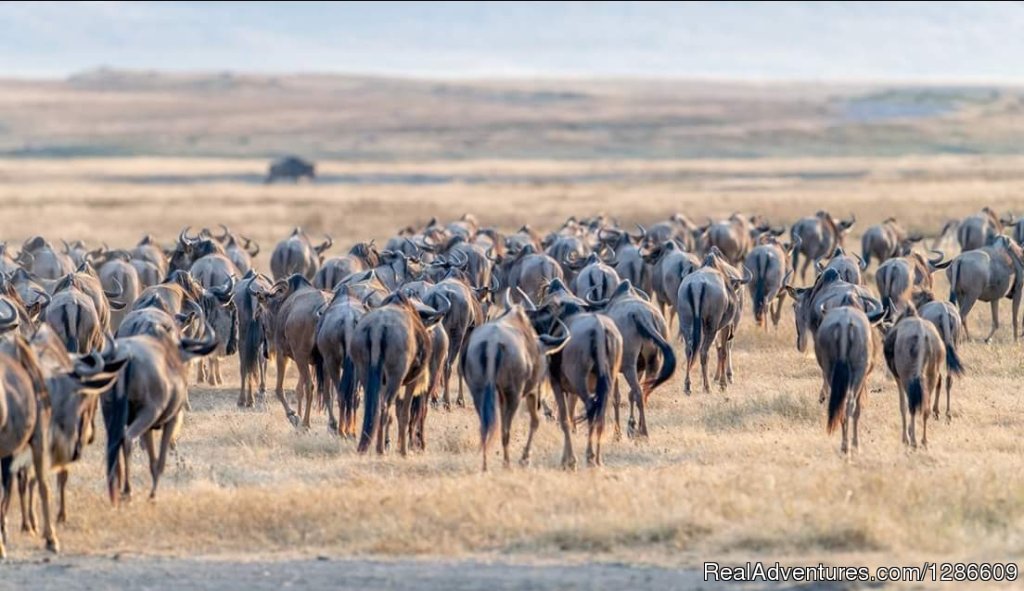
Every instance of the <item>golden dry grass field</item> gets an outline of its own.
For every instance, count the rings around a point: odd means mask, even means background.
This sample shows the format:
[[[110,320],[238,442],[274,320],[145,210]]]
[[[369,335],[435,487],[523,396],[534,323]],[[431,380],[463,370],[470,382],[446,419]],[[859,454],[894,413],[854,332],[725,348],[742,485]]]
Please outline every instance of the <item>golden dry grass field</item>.
[[[962,348],[969,375],[953,391],[953,422],[932,424],[928,449],[909,454],[900,443],[897,389],[881,367],[876,368],[862,422],[861,453],[849,464],[838,455],[839,436],[825,436],[824,410],[817,402],[819,371],[812,355],[796,352],[791,306],[787,305],[779,331],[765,334],[755,330],[748,310],[736,341],[736,383],[727,390],[683,396],[679,375],[651,397],[649,442],[608,441],[604,469],[559,470],[560,435],[554,422],[542,422],[531,467],[480,473],[476,414],[469,408],[431,412],[427,422],[428,451],[405,458],[356,455],[353,442],[328,435],[325,415],[315,416],[309,433],[292,429],[276,402],[254,410],[238,410],[236,364],[230,363],[224,388],[195,387],[177,452],[164,475],[156,504],[140,498],[116,510],[106,502],[100,440],[71,471],[69,522],[59,531],[66,554],[89,557],[122,554],[185,558],[336,555],[620,561],[695,567],[708,558],[740,561],[753,557],[797,563],[916,564],[926,560],[1019,561],[1024,553],[1022,348],[1010,339],[1008,306],[1003,306],[1004,327],[992,346],[971,341]],[[263,244],[259,264],[265,270],[272,245],[295,225],[333,235],[339,252],[358,239],[384,239],[401,226],[473,212],[485,223],[512,230],[525,222],[549,228],[571,214],[608,213],[626,223],[655,221],[679,210],[696,219],[756,211],[784,224],[822,208],[859,218],[848,244],[859,252],[860,231],[893,214],[912,229],[933,235],[944,221],[990,205],[1001,211],[1024,212],[1024,157],[924,156],[920,157],[722,161],[486,161],[367,164],[323,163],[319,171],[334,183],[266,186],[232,179],[261,175],[263,160],[147,159],[0,161],[0,236],[16,244],[31,234],[128,247],[147,232],[169,242],[182,227],[226,223]],[[19,533],[15,511],[9,551],[18,560],[40,559],[42,542]],[[987,305],[970,318],[975,336],[989,325]],[[526,433],[525,414],[514,424],[513,449],[521,449]],[[937,273],[939,294],[946,294],[945,277]],[[144,468],[132,473],[141,486]]]

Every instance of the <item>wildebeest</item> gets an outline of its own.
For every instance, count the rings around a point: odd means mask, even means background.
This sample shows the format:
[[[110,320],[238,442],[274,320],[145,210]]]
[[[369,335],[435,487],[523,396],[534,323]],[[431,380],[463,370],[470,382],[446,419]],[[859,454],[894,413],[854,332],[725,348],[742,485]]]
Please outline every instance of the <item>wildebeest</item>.
[[[963,252],[979,249],[993,243],[998,236],[1002,234],[1003,226],[999,217],[994,210],[986,206],[979,212],[959,221],[954,220],[949,222],[943,227],[935,241],[933,248],[937,247],[949,232],[955,229],[958,242]]]
[[[267,177],[265,179],[265,184],[271,183],[279,179],[288,179],[294,182],[298,182],[301,178],[306,178],[311,181],[315,179],[316,175],[315,170],[315,164],[296,156],[287,156],[274,161],[269,165]]]
[[[915,291],[925,290],[930,291],[933,285],[932,273],[938,270],[947,268],[952,261],[942,262],[944,257],[943,253],[937,251],[939,257],[932,259],[927,259],[919,253],[912,253],[907,256],[895,257],[887,260],[880,265],[876,273],[876,284],[884,306],[888,308],[895,308],[896,315],[910,302]]]
[[[118,356],[114,346],[104,353],[96,352],[73,360],[67,353],[55,334],[46,327],[41,327],[33,337],[31,345],[36,352],[45,380],[51,409],[49,431],[49,466],[56,473],[59,508],[56,519],[58,524],[67,520],[66,489],[70,465],[78,461],[85,446],[93,441],[94,418],[98,411],[98,397],[113,385],[126,359]],[[32,471],[31,454],[27,451],[14,459],[10,469],[18,472],[22,505],[23,531],[35,532],[35,518],[32,494],[39,476]],[[16,347],[9,341],[1,345],[9,355],[16,355]]]
[[[823,257],[832,252],[837,248],[843,246],[843,239],[856,222],[856,217],[852,215],[849,220],[836,221],[829,212],[823,210],[818,212],[813,216],[803,218],[794,223],[790,230],[792,241],[795,245],[799,237],[799,248],[793,249],[793,269],[800,269],[800,276],[802,281],[806,281],[806,271],[812,261]],[[803,265],[799,265],[799,257],[802,253],[805,257]]]
[[[741,317],[743,298],[741,288],[751,280],[751,272],[745,268],[742,276],[730,265],[720,258],[715,249],[705,257],[701,267],[685,277],[679,285],[676,308],[679,319],[680,335],[685,345],[686,361],[686,375],[684,390],[688,395],[691,390],[690,372],[696,359],[700,358],[704,390],[711,391],[707,370],[708,357],[711,345],[717,341],[718,362],[715,377],[723,390],[732,379],[731,348],[735,330]]]
[[[314,286],[324,290],[332,290],[343,280],[354,273],[377,267],[381,264],[380,254],[376,249],[373,241],[356,243],[346,255],[326,259],[316,273],[313,279]]]
[[[22,268],[21,264],[17,262],[13,256],[10,253],[7,242],[0,242],[0,273],[6,274],[10,274],[17,270]]]
[[[781,315],[783,301],[786,293],[783,288],[792,271],[789,258],[791,247],[780,244],[773,235],[771,238],[763,238],[757,246],[753,248],[747,256],[744,265],[750,272],[752,278],[748,286],[752,301],[755,323],[763,328],[768,329],[768,314],[770,314],[773,326],[777,328]]]
[[[53,296],[45,314],[46,321],[65,345],[69,353],[82,354],[98,349],[102,346],[104,330],[92,298],[82,290],[80,280],[76,275],[67,275],[60,283],[58,290]]]
[[[930,405],[930,398],[937,390],[941,367],[946,353],[941,335],[932,323],[919,317],[913,307],[908,307],[904,314],[886,334],[884,345],[885,358],[890,371],[896,379],[899,390],[902,425],[901,433],[903,443],[913,448],[917,448],[917,440],[915,431],[916,415],[920,414],[922,421],[922,445],[927,447],[927,423]]]
[[[117,505],[119,488],[123,499],[131,498],[130,460],[132,443],[138,438],[149,457],[152,483],[149,498],[154,500],[159,479],[165,467],[168,451],[181,426],[188,399],[187,370],[190,361],[209,354],[217,347],[216,340],[207,324],[204,339],[183,338],[179,341],[147,335],[118,338],[115,345],[127,360],[114,388],[101,396],[101,405],[107,436],[106,465],[108,492],[111,502]],[[155,438],[156,431],[160,431],[161,437],[158,448]]]
[[[958,309],[955,304],[948,302],[934,301],[932,291],[923,290],[915,294],[914,303],[918,310],[918,316],[934,324],[942,339],[946,352],[945,360],[946,372],[946,421],[951,420],[951,406],[950,397],[954,376],[961,377],[966,370],[960,358],[958,349],[963,337],[963,331]],[[938,420],[939,414],[940,390],[942,385],[942,376],[940,375],[935,396],[933,411],[933,417]]]
[[[164,279],[168,273],[168,261],[163,249],[158,245],[152,236],[146,234],[130,252],[133,266],[135,266],[144,287],[155,285]]]
[[[520,292],[525,293],[531,300],[539,300],[543,294],[544,287],[554,279],[564,279],[564,274],[562,268],[555,259],[544,253],[535,252],[532,246],[527,245],[516,254],[505,259],[502,264],[504,272],[503,286],[511,289],[513,300],[518,302],[522,300]]]
[[[225,284],[204,289],[199,302],[206,322],[213,328],[217,345],[214,353],[199,359],[198,366],[197,384],[204,380],[211,385],[219,385],[223,383],[220,364],[220,357],[234,355],[238,348],[238,318],[237,309],[233,300],[234,290],[234,280],[230,277]]]
[[[612,319],[605,315],[586,311],[589,306],[586,302],[572,295],[560,280],[554,280],[549,287],[542,308],[538,313],[529,297],[522,297],[531,312],[531,322],[539,333],[553,334],[557,323],[564,322],[572,337],[562,350],[551,356],[549,378],[558,410],[558,418],[564,438],[562,466],[567,469],[575,469],[577,463],[572,444],[570,423],[576,419],[573,415],[576,401],[584,404],[584,417],[588,425],[587,464],[593,466],[603,465],[601,447],[608,403],[613,391],[614,382],[621,369],[623,342],[622,336]]]
[[[1017,244],[1024,244],[1024,218],[1017,218],[1012,214],[1008,214],[1007,216],[1000,219],[1001,224],[1006,228],[1010,228],[1010,235]]]
[[[1005,297],[1012,299],[1012,316],[1013,338],[1017,340],[1018,315],[1020,306],[1024,274],[1024,263],[1020,247],[1005,236],[997,236],[991,244],[962,253],[953,259],[946,271],[950,286],[950,301],[958,304],[965,333],[969,336],[967,317],[977,301],[990,302],[992,312],[992,329],[984,341],[989,342],[999,327],[999,302]]]
[[[110,329],[115,331],[144,287],[141,283],[136,267],[132,265],[130,255],[124,251],[113,251],[100,264],[97,272],[104,292],[113,293],[120,291],[119,301],[126,305],[121,308],[114,307],[110,314]]]
[[[326,305],[329,294],[316,288],[302,275],[294,274],[286,280],[276,283],[268,295],[270,336],[277,366],[276,396],[283,407],[289,421],[296,427],[299,423],[299,414],[303,412],[304,401],[305,411],[302,417],[303,426],[309,428],[314,389],[313,377],[311,373],[316,336],[317,312]],[[297,410],[293,410],[285,397],[283,387],[288,358],[294,361],[299,374],[296,390]]]
[[[659,309],[670,325],[672,317],[675,313],[676,300],[679,284],[685,276],[701,266],[702,261],[691,252],[687,252],[677,243],[673,241],[668,241],[649,249],[647,259],[652,271],[652,287],[653,293],[656,297]]]
[[[794,301],[794,318],[797,336],[796,343],[798,351],[805,352],[808,332],[815,339],[821,322],[828,310],[839,307],[852,306],[861,309],[871,318],[885,310],[880,301],[874,298],[866,288],[842,280],[835,269],[828,269],[819,276],[813,286],[805,288],[797,288],[787,285],[786,290]],[[823,380],[820,399],[823,400],[829,384]]]
[[[880,224],[871,226],[866,230],[861,239],[862,249],[861,257],[865,268],[870,264],[872,256],[880,263],[884,263],[887,259],[908,255],[914,243],[920,242],[924,237],[919,234],[910,234],[899,224],[895,218],[889,217]]]
[[[611,264],[619,278],[630,281],[632,285],[648,293],[652,290],[651,283],[650,270],[646,260],[648,254],[641,245],[646,241],[646,230],[638,224],[639,234],[634,237],[624,230],[603,228],[598,232],[598,236],[612,249],[614,259]]]
[[[431,343],[428,329],[441,321],[447,309],[438,310],[425,306],[418,307],[401,291],[392,294],[381,307],[367,312],[357,325],[351,353],[364,393],[364,410],[363,425],[357,449],[361,453],[365,453],[376,436],[376,453],[383,454],[389,426],[392,406],[397,404],[396,410],[399,435],[399,450],[402,455],[407,454],[407,439],[412,413],[413,397],[425,394],[428,386]]]
[[[703,239],[705,252],[714,246],[721,252],[724,259],[732,265],[740,265],[754,246],[759,235],[767,232],[777,236],[783,233],[784,229],[774,229],[758,216],[745,217],[738,213],[733,213],[728,219],[710,224],[704,234]]]
[[[203,289],[194,278],[185,271],[178,270],[173,272],[159,284],[145,288],[132,305],[132,309],[136,310],[148,307],[155,307],[173,315],[181,313],[184,309],[187,302],[199,304],[203,293]]]
[[[301,228],[295,227],[288,238],[278,243],[272,253],[271,262],[272,275],[275,281],[279,281],[291,275],[298,273],[311,280],[315,275],[323,260],[323,253],[332,246],[333,240],[328,236],[324,242],[315,246]]]
[[[842,438],[841,451],[844,455],[850,451],[850,434],[849,423],[852,419],[852,447],[855,451],[859,446],[859,421],[862,405],[861,401],[866,389],[866,381],[873,368],[875,353],[875,342],[872,332],[872,325],[881,321],[885,312],[877,311],[870,319],[862,310],[848,306],[844,306],[831,309],[825,313],[815,338],[815,354],[828,390],[827,432],[831,434],[839,423],[842,427]]]
[[[318,318],[316,329],[316,347],[313,355],[318,386],[326,392],[330,419],[327,429],[344,437],[354,437],[356,433],[357,380],[355,367],[351,354],[356,326],[368,310],[351,286],[342,284],[336,288],[330,301]],[[330,398],[332,393],[337,400],[339,416],[335,418]]]
[[[649,244],[662,244],[668,241],[678,242],[685,250],[692,252],[696,250],[697,244],[697,237],[702,233],[692,221],[681,213],[675,213],[667,220],[656,223],[647,228],[646,239]]]
[[[232,297],[238,320],[238,346],[240,379],[241,383],[239,393],[238,406],[251,407],[255,405],[256,399],[253,393],[253,382],[258,380],[258,391],[262,398],[266,393],[266,373],[269,355],[269,318],[265,301],[271,286],[268,279],[250,270],[236,283]]]
[[[620,284],[620,278],[616,271],[599,258],[596,253],[592,253],[573,267],[578,271],[570,283],[573,292],[580,298],[592,297],[597,300],[605,299],[610,296],[611,292]]]
[[[628,436],[647,437],[646,405],[651,392],[672,377],[676,367],[676,357],[671,345],[666,318],[647,300],[639,295],[627,279],[620,283],[608,297],[598,302],[588,295],[589,303],[613,320],[623,339],[623,347],[621,372],[629,388],[629,400],[630,412],[628,426]],[[615,433],[619,436],[619,386],[617,378],[614,386],[615,404]]]
[[[862,271],[867,270],[867,263],[856,254],[847,254],[846,250],[841,247],[837,247],[831,254],[827,261],[822,262],[822,259],[815,259],[814,264],[816,273],[819,275],[828,269],[832,269],[836,270],[843,281],[854,284],[863,284]]]
[[[74,271],[75,267],[71,259],[68,255],[58,251],[46,240],[40,236],[35,236],[25,242],[20,253],[15,259],[17,263],[33,274],[43,279],[54,280]]]
[[[0,505],[0,558],[6,557],[7,524],[6,513],[11,490],[13,458],[26,452],[30,453],[36,474],[50,475],[50,426],[52,406],[44,376],[37,357],[26,339],[19,334],[14,334],[12,344],[13,354],[0,353],[0,418],[0,478],[5,492],[3,501]],[[48,478],[39,478],[38,484],[43,516],[43,533],[47,549],[54,552],[59,552],[59,544],[51,516],[50,490]],[[6,305],[7,311],[0,318],[0,332],[8,332],[18,326],[18,315],[12,307]]]
[[[520,462],[524,466],[529,464],[531,447],[540,419],[539,390],[548,366],[546,356],[558,353],[571,338],[565,326],[558,336],[547,334],[537,335],[522,306],[512,304],[506,290],[506,309],[502,315],[476,329],[470,337],[460,364],[460,372],[468,385],[480,422],[482,469],[487,470],[487,448],[500,414],[504,465],[509,466],[509,445],[512,420],[523,398],[530,416],[530,428]]]

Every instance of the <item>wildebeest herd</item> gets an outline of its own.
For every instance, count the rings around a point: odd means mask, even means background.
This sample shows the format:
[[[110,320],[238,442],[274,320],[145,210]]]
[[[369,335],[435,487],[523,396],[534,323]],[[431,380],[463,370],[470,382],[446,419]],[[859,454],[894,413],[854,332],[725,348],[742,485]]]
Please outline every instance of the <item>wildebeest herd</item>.
[[[650,395],[678,369],[669,326],[678,324],[686,394],[698,361],[702,388],[726,388],[735,379],[732,350],[748,295],[757,327],[779,326],[786,297],[793,299],[797,349],[805,352],[809,337],[822,373],[820,402],[827,403],[827,431],[841,427],[843,455],[857,448],[861,401],[876,360],[883,359],[899,391],[903,443],[910,447],[927,444],[927,420],[939,416],[941,388],[945,380],[947,421],[954,377],[965,372],[957,347],[967,335],[965,318],[979,299],[992,305],[992,336],[998,328],[998,302],[1011,298],[1014,339],[1022,288],[1024,223],[985,210],[941,228],[928,253],[919,247],[923,240],[890,218],[864,232],[860,255],[849,253],[843,240],[857,219],[840,220],[822,210],[785,228],[757,216],[738,215],[699,226],[680,213],[646,227],[629,228],[603,216],[571,218],[545,235],[526,225],[511,233],[480,225],[473,216],[402,229],[385,243],[356,242],[344,256],[327,257],[332,239],[317,243],[298,227],[272,251],[269,278],[254,267],[257,243],[228,229],[181,232],[169,247],[147,235],[133,248],[117,249],[29,238],[16,253],[0,244],[0,441],[3,538],[15,484],[19,492],[24,530],[36,530],[35,490],[40,501],[43,535],[49,550],[59,549],[54,523],[64,521],[67,472],[94,438],[97,414],[106,429],[105,471],[111,503],[131,496],[130,458],[137,442],[149,457],[152,498],[189,406],[189,367],[201,382],[222,384],[221,358],[238,353],[241,383],[237,405],[250,408],[265,399],[268,363],[276,363],[276,397],[292,426],[310,428],[312,411],[327,409],[329,432],[356,441],[357,451],[387,452],[395,422],[399,454],[427,447],[427,415],[432,407],[451,411],[470,397],[479,417],[483,468],[487,468],[489,442],[500,428],[504,465],[509,465],[511,420],[524,403],[531,423],[520,463],[527,464],[542,414],[554,415],[563,435],[562,467],[576,467],[573,439],[577,424],[586,426],[588,465],[601,465],[603,432],[610,407],[616,440],[620,437],[620,374],[627,388],[627,437],[648,438],[646,410]],[[947,302],[933,293],[932,273],[944,269],[951,287]],[[293,400],[283,390],[289,360],[299,371]],[[937,250],[953,232],[962,252],[950,260]],[[50,472],[57,474],[58,515],[51,517]],[[875,260],[875,291],[865,285],[865,272]],[[712,347],[716,352],[713,377],[708,368]]]

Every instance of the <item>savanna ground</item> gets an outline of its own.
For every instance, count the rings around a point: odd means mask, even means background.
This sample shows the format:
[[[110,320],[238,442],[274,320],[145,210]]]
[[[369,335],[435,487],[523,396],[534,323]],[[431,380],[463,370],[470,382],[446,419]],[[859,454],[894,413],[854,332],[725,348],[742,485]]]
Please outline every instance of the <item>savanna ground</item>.
[[[560,470],[560,434],[554,422],[541,423],[531,468],[501,469],[495,445],[491,472],[481,475],[476,414],[469,408],[430,412],[427,452],[406,458],[355,454],[354,443],[328,435],[325,415],[315,416],[310,432],[293,430],[274,398],[257,410],[238,410],[236,364],[228,363],[226,387],[193,387],[191,411],[154,505],[141,497],[114,511],[105,500],[101,439],[71,472],[69,522],[59,532],[74,569],[30,564],[44,558],[40,541],[18,533],[18,515],[11,519],[15,577],[57,569],[74,583],[78,572],[116,567],[115,555],[132,564],[177,564],[194,575],[196,558],[243,562],[259,559],[340,557],[572,563],[597,561],[699,569],[706,559],[740,562],[754,558],[798,564],[919,564],[925,561],[1020,561],[1024,548],[1024,477],[1022,473],[1021,348],[1010,339],[1008,304],[1002,307],[1004,327],[992,345],[968,342],[962,352],[970,373],[953,391],[953,422],[931,423],[929,449],[909,454],[900,443],[897,393],[881,366],[875,369],[862,422],[861,453],[848,463],[838,455],[838,435],[825,436],[823,408],[816,402],[820,375],[812,354],[797,353],[790,304],[778,329],[763,333],[752,326],[749,304],[735,348],[736,383],[727,390],[683,396],[679,375],[651,397],[649,442],[606,440],[604,469]],[[267,269],[270,249],[296,225],[334,236],[338,253],[358,239],[384,240],[401,226],[474,212],[484,224],[512,230],[525,223],[549,229],[571,214],[607,213],[625,224],[658,220],[680,210],[697,220],[754,211],[786,225],[821,208],[859,220],[847,244],[858,252],[860,231],[890,215],[931,237],[945,221],[990,205],[1001,211],[1024,212],[1024,157],[923,156],[882,158],[637,161],[501,161],[366,163],[323,162],[324,184],[263,186],[243,179],[258,178],[265,161],[196,159],[0,160],[0,234],[14,245],[32,234],[130,247],[146,232],[169,242],[186,224],[197,228],[222,222],[262,243],[258,266]],[[985,334],[989,319],[987,305],[972,314],[972,334]],[[518,454],[526,435],[525,414],[516,420],[512,448]],[[145,490],[144,468],[133,471],[139,491]],[[573,583],[580,587],[602,587],[613,579]],[[937,292],[946,294],[945,277],[937,273]]]

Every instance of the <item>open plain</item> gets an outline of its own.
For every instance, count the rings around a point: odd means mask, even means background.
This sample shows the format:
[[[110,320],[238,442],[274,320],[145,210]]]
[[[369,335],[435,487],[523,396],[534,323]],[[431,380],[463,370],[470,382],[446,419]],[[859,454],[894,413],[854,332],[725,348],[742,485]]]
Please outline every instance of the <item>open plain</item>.
[[[275,401],[250,411],[236,409],[237,379],[232,362],[225,387],[194,386],[183,433],[155,504],[140,498],[116,510],[106,502],[100,439],[71,471],[69,522],[60,530],[67,558],[114,569],[121,560],[217,558],[240,561],[337,557],[607,562],[698,568],[708,558],[740,562],[752,558],[794,563],[913,564],[951,560],[1019,560],[1024,552],[1024,477],[1021,472],[1021,349],[1010,337],[1007,307],[1003,307],[1004,327],[991,346],[972,341],[962,348],[969,375],[953,389],[953,422],[934,424],[928,449],[909,454],[900,443],[897,387],[880,367],[873,373],[862,425],[861,453],[848,463],[838,453],[838,436],[825,436],[824,410],[817,402],[819,372],[812,355],[796,353],[791,306],[787,305],[778,331],[760,332],[745,316],[736,344],[736,383],[727,390],[683,396],[680,377],[655,392],[649,409],[651,440],[609,442],[603,469],[560,470],[558,426],[542,422],[532,467],[479,473],[477,418],[470,408],[431,411],[427,424],[427,452],[406,458],[356,455],[353,442],[328,435],[325,415],[316,416],[309,432],[293,429]],[[361,163],[323,162],[318,185],[258,185],[263,160],[150,158],[0,161],[0,233],[13,244],[33,234],[130,247],[146,232],[170,242],[182,227],[224,223],[263,244],[258,266],[267,269],[270,246],[297,225],[334,236],[338,252],[360,238],[383,240],[402,226],[474,212],[483,224],[513,230],[524,222],[549,229],[571,214],[605,213],[625,224],[653,222],[680,210],[698,221],[739,211],[759,213],[786,225],[821,208],[859,219],[848,245],[858,252],[860,230],[893,214],[913,230],[934,236],[944,221],[990,205],[1002,212],[1024,212],[1024,159],[1012,156],[944,156],[886,158],[824,158],[675,161],[504,161]],[[20,570],[45,557],[40,540],[20,534],[15,512],[9,549]],[[971,315],[974,335],[989,325],[987,305]],[[525,440],[526,421],[520,416],[512,436],[515,449]],[[937,293],[946,293],[945,278],[939,272]]]
[[[1020,561],[1024,553],[1022,350],[1009,333],[1009,305],[993,344],[971,341],[961,348],[968,374],[954,389],[952,422],[933,422],[927,449],[908,453],[900,442],[897,389],[880,362],[871,376],[859,454],[847,463],[839,454],[839,437],[825,435],[825,410],[817,401],[820,373],[813,355],[796,352],[792,308],[787,300],[778,331],[754,329],[748,302],[735,347],[736,382],[725,392],[683,394],[681,374],[653,394],[649,409],[650,440],[607,441],[604,468],[567,473],[559,468],[560,434],[554,421],[541,422],[531,467],[480,473],[478,423],[473,409],[430,410],[426,453],[358,456],[354,442],[329,435],[325,415],[315,415],[310,431],[294,430],[273,398],[251,410],[237,409],[237,364],[229,360],[224,387],[193,386],[184,428],[154,504],[141,498],[114,510],[106,499],[101,435],[71,472],[68,523],[59,530],[65,554],[50,558],[39,539],[20,533],[17,510],[11,515],[10,564],[0,569],[0,588],[64,589],[68,581],[93,588],[116,588],[129,578],[144,589],[179,583],[216,588],[346,585],[365,588],[477,588],[492,580],[495,588],[646,586],[694,587],[703,561],[910,565],[948,561]],[[862,230],[891,216],[931,240],[945,222],[990,206],[1002,213],[1024,214],[1024,156],[1020,156],[1020,89],[975,89],[744,85],[662,82],[439,83],[320,77],[169,76],[99,71],[61,81],[0,81],[0,238],[15,246],[34,234],[127,248],[148,233],[169,245],[181,229],[227,225],[262,244],[256,267],[268,271],[270,249],[296,226],[335,238],[334,254],[370,237],[381,243],[403,226],[474,213],[482,223],[512,232],[525,223],[548,231],[570,216],[606,213],[626,227],[682,212],[699,223],[746,211],[784,225],[822,209],[858,219],[846,246],[857,253]],[[317,183],[262,185],[267,157],[286,148],[318,159]],[[973,336],[989,327],[988,306],[977,306],[970,319]],[[512,449],[522,448],[528,424],[523,413],[515,422]],[[944,274],[936,273],[936,292],[944,297],[948,289]],[[134,471],[136,486],[144,485],[144,470]]]

